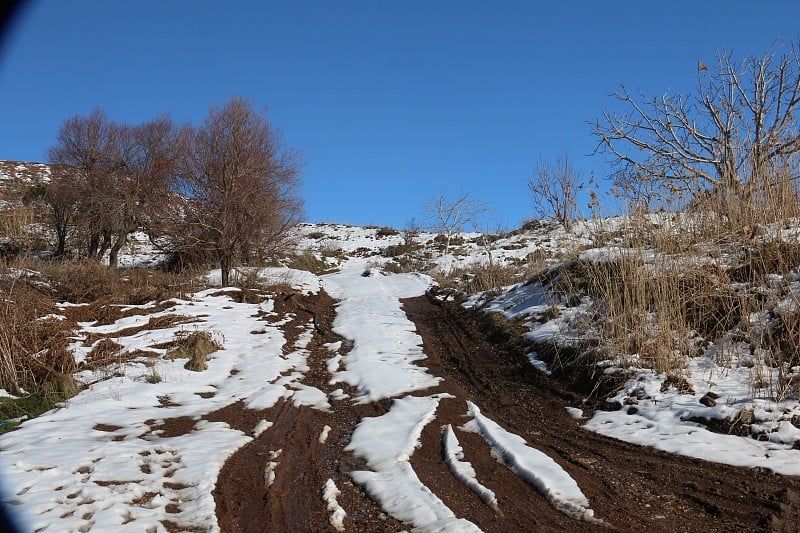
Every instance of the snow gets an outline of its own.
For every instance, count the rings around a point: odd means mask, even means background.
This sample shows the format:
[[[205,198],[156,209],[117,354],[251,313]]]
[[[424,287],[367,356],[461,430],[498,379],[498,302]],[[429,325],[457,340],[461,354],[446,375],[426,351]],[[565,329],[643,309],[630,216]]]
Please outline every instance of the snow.
[[[575,419],[584,419],[585,417],[583,412],[581,409],[573,407],[567,407],[566,410],[571,417]]]
[[[275,471],[279,464],[276,460],[280,457],[284,450],[280,449],[278,450],[269,452],[269,460],[266,464],[264,474],[265,486],[268,490],[275,481]]]
[[[258,438],[263,432],[272,427],[273,423],[269,421],[261,419],[255,427],[252,432],[254,438]]]
[[[356,264],[340,272],[322,277],[323,286],[330,295],[340,301],[333,327],[334,332],[353,342],[353,347],[341,360],[346,369],[335,373],[332,383],[344,382],[357,388],[360,394],[357,399],[359,403],[367,403],[382,399],[395,397],[406,392],[425,389],[436,386],[441,380],[427,372],[418,362],[427,358],[422,349],[422,340],[416,332],[414,324],[408,319],[398,299],[420,296],[429,288],[432,282],[428,276],[417,274],[381,275],[362,277],[363,265]]]
[[[667,376],[644,367],[639,354],[626,354],[626,361],[606,361],[603,369],[608,373],[624,372],[630,375],[626,384],[610,401],[625,406],[619,411],[597,411],[586,423],[586,428],[612,437],[682,455],[739,466],[765,468],[778,473],[796,475],[800,461],[800,430],[797,426],[800,410],[795,391],[781,388],[780,370],[767,363],[764,350],[752,350],[749,343],[735,342],[729,332],[705,348],[698,357],[686,357],[686,366],[680,372],[693,391],[661,390]],[[546,283],[531,282],[509,287],[498,296],[473,295],[464,306],[500,314],[508,319],[525,321],[527,329],[525,338],[535,343],[553,343],[561,347],[578,346],[580,341],[592,337],[591,315],[595,311],[589,298],[568,308]],[[667,267],[677,271],[710,263],[712,259],[704,254],[661,255],[651,248],[627,248],[618,244],[595,245],[590,237],[598,232],[627,231],[628,220],[620,218],[582,222],[571,236],[548,233],[558,244],[560,257],[566,249],[578,249],[583,235],[589,237],[589,245],[576,255],[582,261],[602,262],[631,257],[643,262],[644,268]],[[756,290],[774,301],[770,309],[776,315],[796,313],[800,285],[795,272],[784,277],[771,274],[766,285]],[[700,422],[708,419],[726,427],[743,416],[752,418],[749,436],[714,433]],[[651,215],[651,222],[679,232],[693,221],[661,215]],[[754,312],[748,325],[754,338],[763,337],[769,317]],[[534,351],[527,354],[532,365],[546,373],[550,371]],[[783,226],[764,228],[764,239],[784,234]],[[715,405],[705,405],[700,401],[709,392],[718,396]],[[570,416],[583,419],[582,410],[570,408]],[[786,238],[797,240],[797,229],[791,226]],[[783,370],[795,379],[798,367]],[[748,290],[747,286],[732,284],[735,290]],[[627,405],[629,398],[635,398],[635,405]]]
[[[749,385],[751,368],[735,365],[719,366],[704,358],[694,358],[689,361],[687,381],[695,391],[691,394],[683,394],[673,388],[661,391],[666,375],[644,370],[637,371],[610,401],[624,404],[628,397],[637,397],[635,411],[628,405],[617,411],[597,411],[584,427],[593,431],[622,440],[677,454],[736,466],[761,468],[787,475],[800,475],[800,451],[793,447],[800,436],[800,432],[789,420],[800,413],[800,407],[795,400],[789,398],[779,401],[755,397]],[[770,439],[762,441],[752,438],[713,432],[691,419],[712,419],[733,422],[744,410],[752,411],[754,423],[751,429],[765,431]],[[713,408],[700,403],[700,398],[713,389],[720,396]]]
[[[580,489],[576,481],[560,466],[546,454],[528,446],[523,438],[507,431],[493,421],[483,415],[475,404],[468,402],[469,413],[474,418],[464,425],[462,429],[480,434],[492,448],[492,455],[528,483],[535,487],[555,508],[573,518],[594,522],[598,522],[589,506],[588,500]]]
[[[305,294],[318,294],[320,287],[320,282],[318,277],[310,272],[286,267],[266,267],[262,268],[240,267],[232,270],[230,275],[231,285],[235,286],[239,280],[252,276],[268,286],[285,285],[298,290]],[[210,286],[221,287],[221,270],[217,268],[210,271],[205,275],[205,280]]]
[[[302,225],[301,244],[340,270],[323,276],[283,267],[237,269],[233,277],[253,277],[270,284],[287,284],[308,295],[324,290],[339,301],[333,330],[347,340],[326,345],[329,356],[323,362],[332,383],[345,383],[355,388],[352,398],[340,388],[329,394],[305,383],[313,322],[301,323],[298,341],[285,352],[282,328],[294,317],[278,316],[271,299],[259,304],[239,304],[215,288],[174,300],[174,307],[149,315],[128,317],[106,325],[84,324],[70,347],[81,362],[92,348],[82,345],[89,335],[107,334],[127,352],[147,349],[160,357],[142,358],[75,375],[89,387],[58,408],[0,437],[0,460],[3,464],[4,501],[12,502],[14,512],[26,512],[32,530],[163,531],[161,520],[173,520],[183,529],[202,528],[217,531],[212,494],[218,472],[231,453],[269,429],[275,421],[261,420],[250,435],[202,419],[209,413],[239,400],[251,409],[268,409],[281,401],[330,412],[335,402],[366,403],[391,399],[388,413],[360,421],[346,450],[364,459],[368,468],[351,475],[392,516],[424,531],[477,531],[477,526],[457,516],[421,482],[410,463],[425,427],[435,420],[438,404],[447,395],[427,393],[442,380],[427,371],[421,338],[403,311],[401,299],[423,295],[434,281],[422,274],[387,274],[380,268],[388,259],[380,255],[386,247],[402,244],[404,237],[380,230],[339,225]],[[693,392],[683,393],[663,386],[667,376],[648,369],[607,365],[607,373],[629,372],[629,380],[610,400],[624,406],[618,411],[596,411],[588,420],[579,407],[568,407],[566,412],[590,430],[619,439],[706,460],[800,476],[800,450],[792,449],[800,439],[800,403],[778,390],[779,371],[764,364],[764,354],[728,337],[705,347],[701,357],[688,358],[683,373]],[[487,261],[487,250],[498,264],[524,260],[532,254],[562,255],[571,249],[583,261],[606,261],[635,253],[646,262],[655,259],[652,250],[632,251],[594,241],[596,232],[625,229],[621,218],[602,221],[578,221],[571,234],[554,225],[503,237],[489,251],[472,237],[435,261],[442,271]],[[468,402],[470,420],[459,429],[482,435],[496,459],[538,490],[556,508],[570,516],[599,523],[576,481],[554,460],[483,415],[477,406]],[[586,335],[587,315],[593,312],[589,301],[569,305],[544,282],[536,281],[505,288],[499,296],[474,295],[465,305],[526,322],[526,339],[566,346]],[[164,360],[165,350],[151,347],[194,331],[207,331],[225,347],[209,356],[209,369],[194,373],[183,368],[185,360]],[[451,474],[499,513],[495,494],[479,481],[451,425],[442,428],[442,451]],[[151,265],[161,258],[144,234],[134,234],[120,257],[121,265]],[[800,281],[797,275],[771,278],[770,285],[788,295],[773,304],[777,314],[794,312]],[[751,412],[753,436],[715,434],[698,420],[730,422]],[[342,530],[347,515],[336,500],[340,492],[332,478],[321,489],[332,528]],[[195,321],[129,335],[122,330],[147,324],[148,318],[181,314]],[[156,425],[181,415],[195,421],[189,433],[167,438]],[[269,457],[263,480],[268,487],[274,480],[279,460],[293,460],[278,450]],[[325,424],[318,435],[320,445],[327,442],[334,429]],[[547,373],[546,364],[531,351],[530,363]],[[717,403],[705,406],[700,399],[713,391]],[[36,278],[37,272],[20,270],[13,275]],[[221,277],[217,269],[206,277],[218,284]],[[752,316],[751,325],[757,332],[762,316]],[[430,241],[434,235],[420,234],[417,242]],[[154,303],[125,309],[154,307]],[[147,381],[156,374],[160,383]]]
[[[320,444],[324,444],[327,440],[330,432],[332,428],[329,425],[325,424],[320,434],[318,441]]]
[[[328,479],[323,487],[322,495],[326,505],[327,509],[330,513],[329,521],[332,527],[337,531],[345,531],[343,521],[347,514],[343,508],[338,503],[337,498],[341,493],[333,480]]]
[[[464,461],[464,452],[450,424],[443,427],[443,450],[445,461],[452,474],[457,479],[475,493],[484,503],[488,505],[497,512],[500,513],[495,493],[481,484],[477,479],[476,473],[470,462]]]
[[[127,351],[171,340],[178,331],[209,330],[222,340],[225,348],[210,355],[207,370],[194,373],[183,368],[185,360],[156,359],[153,368],[138,360],[95,372],[83,371],[76,376],[92,385],[65,403],[65,407],[24,423],[18,430],[0,436],[0,457],[4,464],[4,479],[18,492],[11,501],[21,503],[31,515],[30,525],[35,529],[140,531],[160,527],[159,520],[170,519],[184,528],[201,527],[216,530],[215,506],[212,494],[217,474],[229,455],[253,438],[220,423],[203,422],[202,416],[238,400],[256,409],[270,408],[281,398],[324,410],[330,404],[321,390],[300,383],[308,370],[306,346],[312,324],[303,324],[304,331],[292,352],[284,356],[282,349],[285,340],[278,324],[271,324],[258,319],[258,311],[273,315],[271,302],[260,304],[239,304],[212,289],[194,294],[163,313],[186,315],[201,322],[117,337],[115,333],[147,321],[148,317],[130,316],[110,325],[85,327],[82,334],[107,333]],[[189,434],[166,438],[152,430],[155,424],[184,415],[197,421]],[[149,383],[146,378],[155,372],[162,378],[160,383]],[[265,420],[256,428],[255,435],[266,429],[271,422]],[[96,430],[100,423],[109,427],[109,431]],[[264,335],[249,334],[256,329],[264,329]],[[214,393],[211,398],[202,398],[199,393]]]
[[[440,399],[450,396],[441,394],[425,397],[408,396],[394,400],[389,412],[381,416],[364,418],[356,428],[346,449],[365,459],[372,471],[351,471],[351,477],[394,518],[411,524],[420,530],[429,531],[480,531],[475,525],[464,519],[460,519],[434,494],[420,481],[409,462],[414,450],[419,444],[420,436],[425,426],[434,419]]]

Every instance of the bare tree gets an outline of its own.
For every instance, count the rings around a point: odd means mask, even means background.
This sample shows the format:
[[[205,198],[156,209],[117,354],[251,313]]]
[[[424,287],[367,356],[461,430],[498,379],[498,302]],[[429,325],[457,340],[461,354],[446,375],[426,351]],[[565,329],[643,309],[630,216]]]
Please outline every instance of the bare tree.
[[[774,167],[787,167],[787,160],[796,163],[800,145],[800,132],[795,118],[800,104],[800,68],[798,48],[795,43],[785,54],[778,56],[775,47],[760,57],[745,57],[738,63],[729,52],[719,53],[716,67],[712,70],[700,61],[697,71],[697,90],[694,96],[667,94],[660,97],[634,96],[624,87],[612,96],[628,110],[621,115],[604,110],[602,118],[593,124],[593,133],[598,139],[598,148],[609,154],[616,165],[615,179],[618,190],[630,190],[630,180],[644,177],[660,184],[671,195],[692,198],[703,192],[714,191],[730,197],[748,199],[761,178]]]
[[[108,233],[105,227],[104,219],[108,206],[108,200],[114,189],[110,184],[110,175],[115,171],[118,164],[114,156],[117,152],[118,128],[101,110],[96,109],[86,116],[76,115],[64,121],[57,135],[56,143],[48,152],[48,158],[51,163],[69,166],[76,170],[63,178],[59,185],[70,189],[78,202],[79,215],[77,222],[80,231],[84,238],[87,256],[94,258],[102,256],[104,244],[108,239]]]
[[[228,285],[230,271],[236,262],[244,260],[256,253],[273,254],[285,243],[290,228],[298,222],[302,211],[302,202],[299,196],[299,167],[295,152],[284,147],[282,140],[267,120],[267,111],[256,112],[248,100],[234,98],[220,108],[212,107],[204,123],[189,134],[187,155],[184,160],[179,190],[186,198],[186,209],[182,236],[182,246],[196,255],[205,254],[217,261],[222,271],[222,285]]]
[[[573,165],[568,153],[565,151],[562,155],[558,156],[554,164],[543,158],[538,161],[535,173],[529,178],[528,182],[532,203],[540,215],[551,217],[569,231],[577,210],[577,197],[581,184],[581,175]]]
[[[415,217],[413,217],[407,221],[402,230],[403,244],[407,249],[410,249],[417,245],[417,240],[421,232],[421,229],[419,224]]]
[[[505,226],[498,216],[496,211],[487,207],[476,219],[473,225],[477,231],[481,234],[478,240],[483,249],[487,257],[489,267],[494,267],[494,258],[493,253],[501,236],[505,231]]]
[[[60,165],[52,165],[51,170],[51,180],[43,190],[42,199],[48,211],[49,222],[56,237],[56,247],[54,253],[54,257],[63,257],[66,253],[68,239],[74,227],[78,214],[78,200],[75,189],[70,186],[69,174],[76,171],[71,167]]]
[[[476,200],[468,193],[462,191],[452,197],[443,192],[438,194],[426,202],[423,209],[430,230],[444,236],[446,240],[445,254],[448,254],[453,237],[463,231],[465,227],[473,226],[479,217],[489,209],[486,205]]]
[[[120,127],[119,157],[119,170],[111,175],[113,188],[111,209],[106,211],[105,224],[113,236],[109,251],[109,264],[117,265],[118,254],[130,233],[140,228],[158,234],[158,225],[163,224],[166,217],[174,214],[172,188],[184,151],[186,130],[178,129],[168,117],[164,116],[138,125]]]
[[[162,117],[137,126],[114,124],[101,110],[94,110],[87,116],[74,116],[64,122],[57,137],[57,144],[49,150],[49,161],[72,169],[52,185],[60,197],[50,202],[52,213],[56,216],[55,210],[67,208],[63,201],[74,201],[79,215],[76,220],[79,231],[84,237],[86,256],[100,260],[108,251],[110,265],[117,266],[119,252],[129,235],[148,220],[154,208],[168,201],[171,181],[174,177],[182,146],[180,133],[168,118]]]

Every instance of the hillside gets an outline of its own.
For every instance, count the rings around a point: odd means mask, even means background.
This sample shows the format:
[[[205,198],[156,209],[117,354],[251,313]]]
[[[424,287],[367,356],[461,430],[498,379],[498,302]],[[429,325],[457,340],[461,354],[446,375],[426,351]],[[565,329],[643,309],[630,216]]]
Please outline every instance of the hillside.
[[[49,182],[53,170],[52,166],[40,163],[4,160],[0,160],[0,200],[20,200],[28,187],[40,183],[45,183]]]
[[[633,228],[631,218],[580,221],[570,230],[539,221],[503,236],[461,235],[448,254],[433,234],[329,224],[304,224],[297,228],[297,251],[279,266],[238,268],[235,287],[218,287],[219,271],[209,271],[199,279],[162,279],[154,272],[132,270],[119,280],[103,269],[65,273],[41,263],[6,267],[2,286],[7,302],[51,293],[55,303],[28,324],[67,331],[62,351],[42,350],[39,357],[58,357],[81,390],[41,416],[26,420],[22,393],[0,392],[19,412],[4,423],[17,428],[0,436],[4,503],[37,530],[123,531],[250,530],[418,531],[573,530],[671,531],[796,530],[798,526],[798,411],[793,360],[778,361],[794,337],[792,319],[799,280],[794,262],[765,260],[778,234],[784,247],[773,257],[790,258],[797,235],[783,228],[763,227],[747,258],[730,247],[715,260],[704,247],[667,254],[663,246],[632,245],[632,229],[653,231],[644,241],[681,229],[686,220],[653,216]],[[680,329],[664,332],[653,297],[657,288],[664,303],[676,308],[673,295],[690,295],[686,351],[661,350]],[[680,271],[662,285],[644,285],[644,305],[635,292],[626,292],[621,301],[636,317],[610,313],[613,302],[597,288],[665,276],[665,263]],[[752,324],[728,317],[727,304],[757,293],[770,312],[747,308]],[[630,339],[624,350],[601,319],[609,316],[634,331],[640,317],[644,338]],[[143,238],[125,251],[123,264],[158,263],[158,255]],[[752,349],[758,329],[774,333]]]

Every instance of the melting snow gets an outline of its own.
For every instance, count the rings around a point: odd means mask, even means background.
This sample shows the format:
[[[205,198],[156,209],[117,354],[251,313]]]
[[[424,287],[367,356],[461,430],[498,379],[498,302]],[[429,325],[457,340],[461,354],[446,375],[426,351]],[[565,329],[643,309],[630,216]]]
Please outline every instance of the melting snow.
[[[372,471],[355,471],[350,474],[383,508],[396,519],[410,523],[417,529],[429,531],[480,531],[475,525],[464,519],[460,519],[433,493],[418,478],[409,461],[415,448],[419,446],[420,435],[425,426],[434,419],[439,400],[450,395],[435,395],[427,397],[408,396],[393,401],[390,411],[381,416],[363,419],[356,428],[346,449],[365,459]]]
[[[594,511],[590,509],[588,500],[580,489],[576,481],[559,465],[547,455],[528,446],[523,438],[507,431],[491,420],[482,415],[478,407],[468,401],[469,412],[474,418],[461,429],[481,434],[492,449],[493,456],[534,487],[557,509],[574,518],[594,522],[599,522],[594,516]]]
[[[325,276],[322,281],[326,291],[333,297],[340,300],[333,329],[338,334],[352,341],[353,346],[349,353],[341,358],[346,370],[336,372],[333,382],[342,381],[358,388],[361,395],[357,400],[362,404],[386,398],[394,397],[407,392],[436,386],[442,379],[430,374],[416,362],[427,358],[422,349],[422,340],[416,332],[415,326],[407,317],[398,299],[420,296],[431,286],[431,278],[418,274],[409,274],[362,277],[363,268],[351,267],[342,272]]]
[[[452,474],[462,483],[475,493],[485,503],[497,512],[500,513],[495,493],[481,484],[477,479],[475,471],[470,462],[464,461],[464,452],[450,424],[443,428],[443,450],[445,461]]]

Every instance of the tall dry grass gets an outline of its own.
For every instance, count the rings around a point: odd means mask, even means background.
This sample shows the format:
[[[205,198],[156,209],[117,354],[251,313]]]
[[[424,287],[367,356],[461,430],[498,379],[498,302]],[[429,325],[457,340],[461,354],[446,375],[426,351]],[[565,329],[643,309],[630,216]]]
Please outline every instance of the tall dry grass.
[[[794,294],[791,282],[800,276],[800,204],[797,192],[783,168],[735,194],[713,192],[697,198],[682,210],[653,213],[640,209],[631,211],[624,226],[617,232],[618,242],[598,257],[572,263],[563,269],[557,282],[561,291],[588,294],[595,298],[599,336],[597,357],[621,360],[625,364],[644,364],[664,373],[681,375],[689,358],[698,355],[711,343],[724,338],[747,343],[759,363],[778,369],[779,380],[764,384],[776,396],[784,394],[800,380],[791,374],[791,367],[800,362],[800,301]]]
[[[14,394],[56,396],[62,399],[77,393],[77,386],[71,374],[78,369],[73,356],[68,349],[69,338],[77,327],[77,321],[99,321],[110,322],[119,317],[120,307],[114,304],[137,305],[180,297],[203,288],[203,284],[188,274],[174,274],[144,269],[122,270],[108,267],[92,261],[58,262],[37,260],[28,258],[0,264],[0,387]],[[66,318],[56,304],[65,301],[90,305],[71,308]]]

